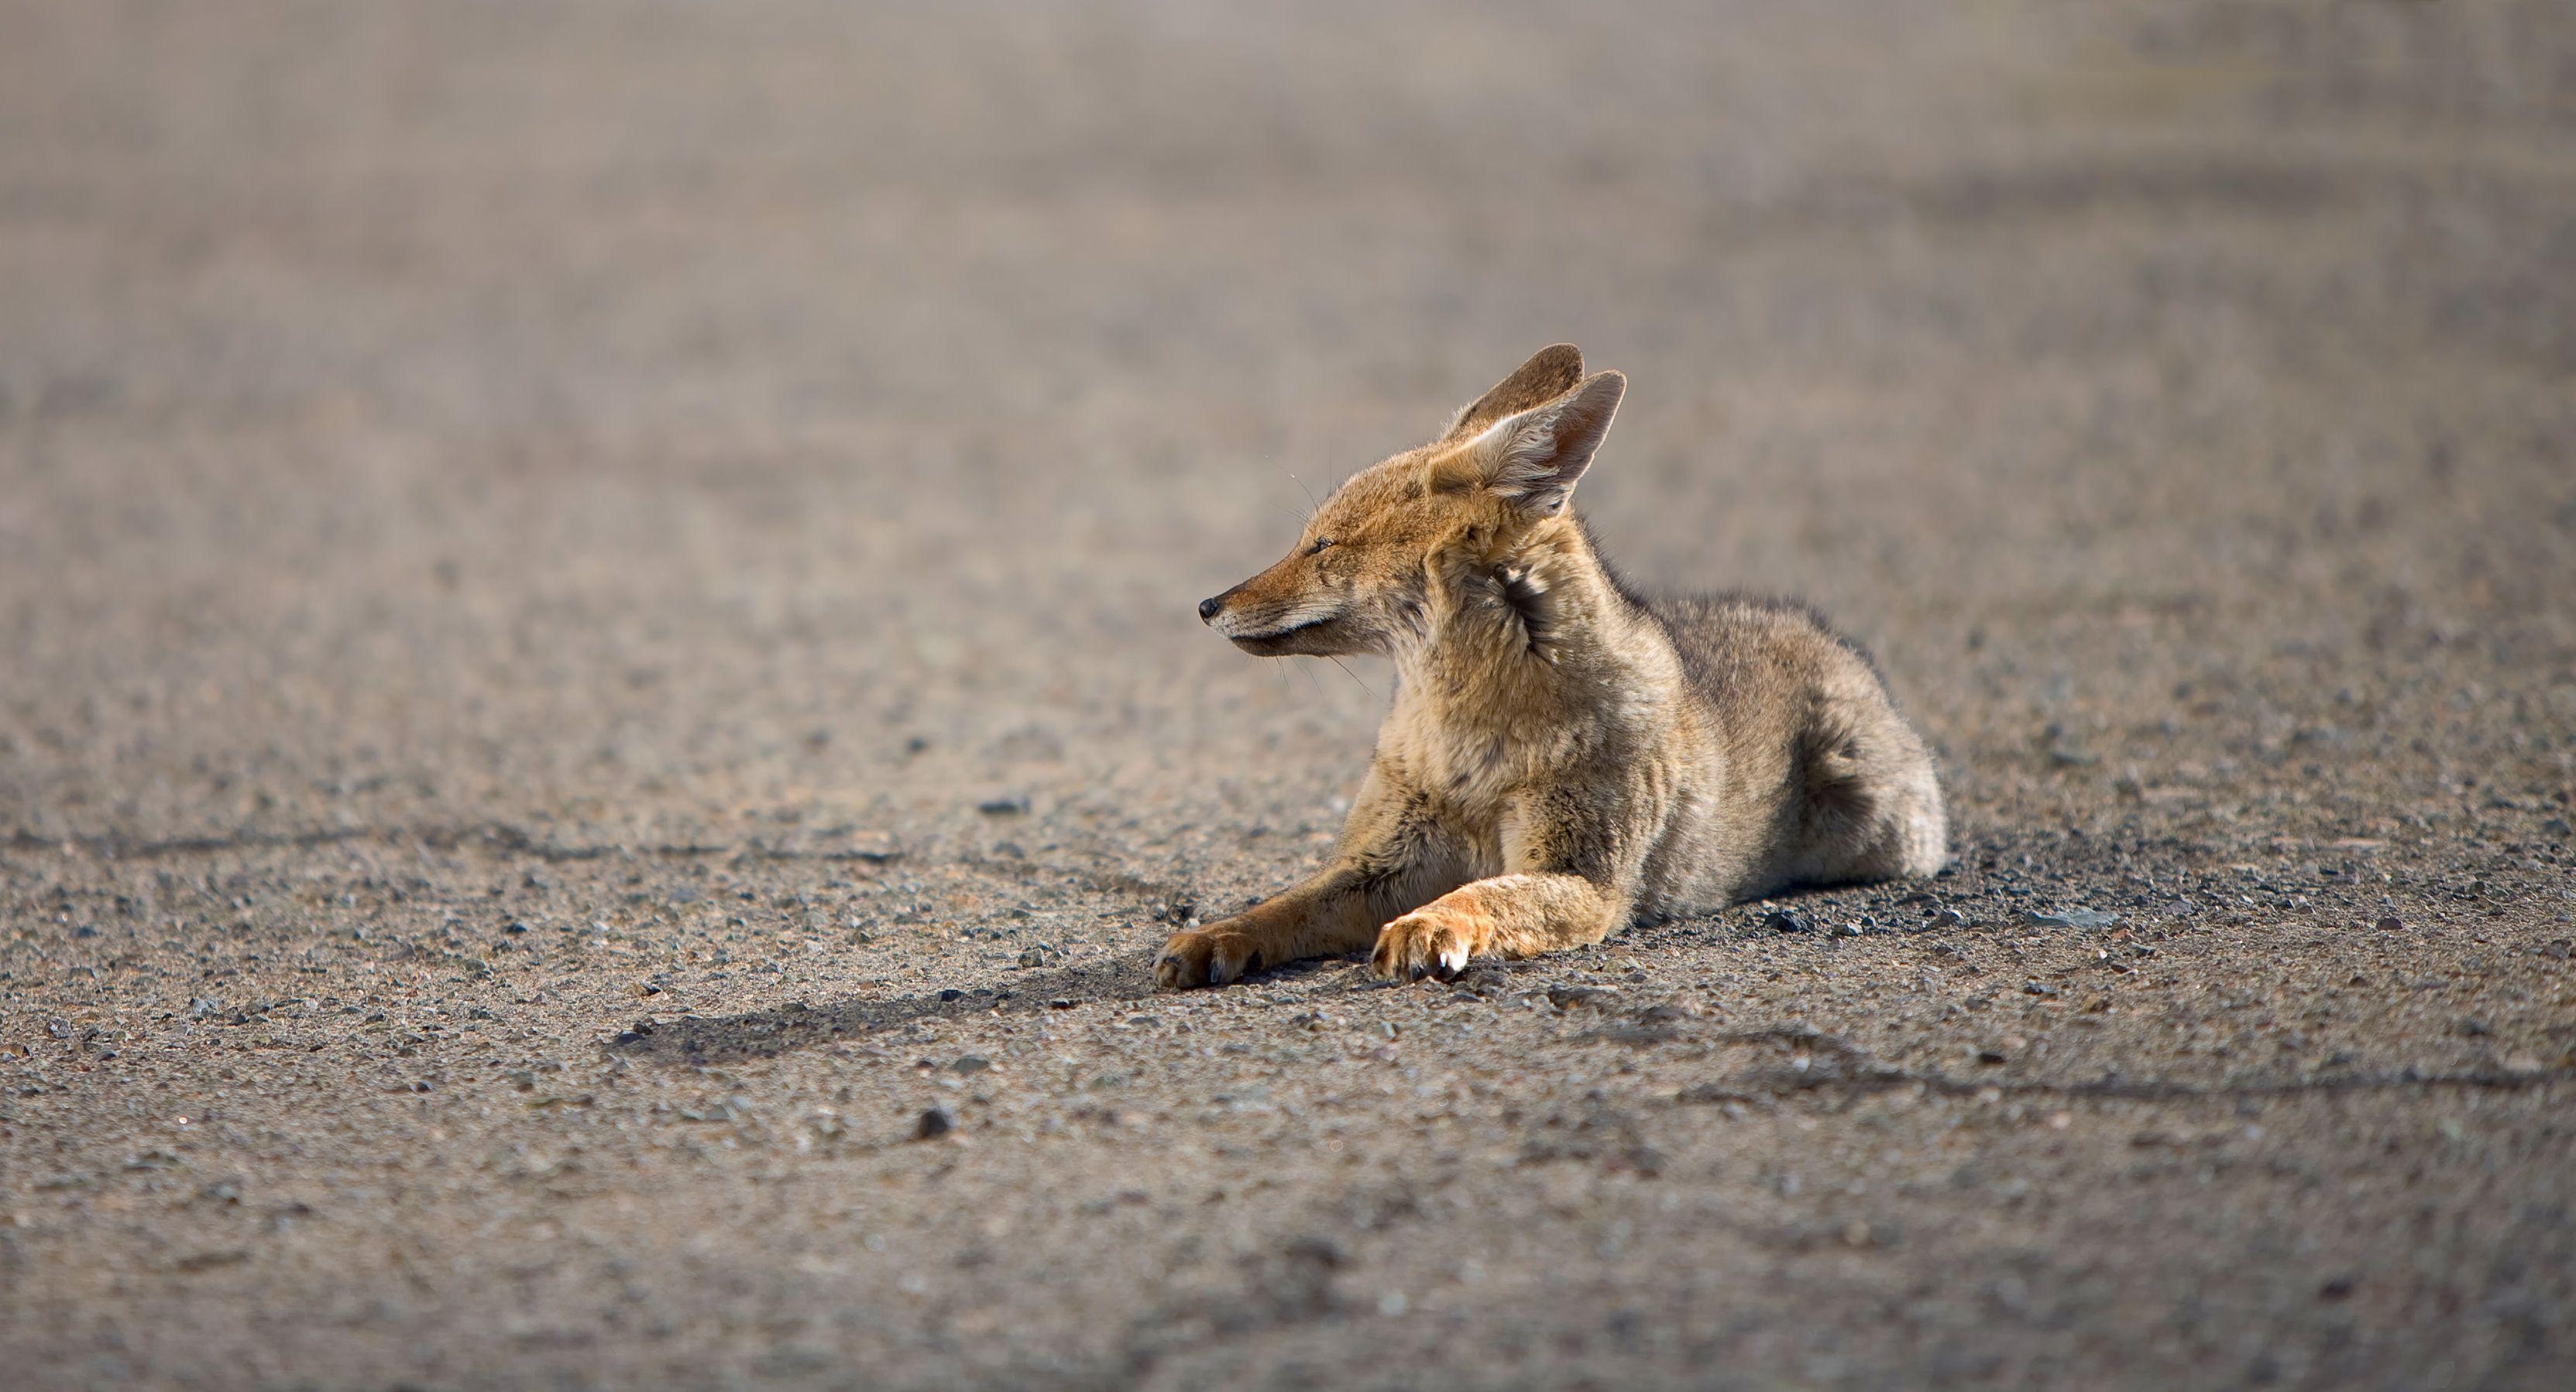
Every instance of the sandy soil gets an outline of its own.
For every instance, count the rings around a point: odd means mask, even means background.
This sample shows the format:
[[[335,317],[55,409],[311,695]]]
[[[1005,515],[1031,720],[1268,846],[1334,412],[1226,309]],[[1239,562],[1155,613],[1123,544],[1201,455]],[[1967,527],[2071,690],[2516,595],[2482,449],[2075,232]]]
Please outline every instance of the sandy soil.
[[[123,3],[9,0],[0,42],[0,1362],[13,1386],[2569,1386],[2576,1363],[2576,27],[2560,4],[1725,6],[1122,7]],[[1336,961],[1188,997],[1153,995],[1143,965],[1171,922],[1275,890],[1314,864],[1359,773],[1389,674],[1253,662],[1199,629],[1190,605],[1284,548],[1313,488],[1419,437],[1534,347],[1570,337],[1635,384],[1582,503],[1639,580],[1803,593],[1873,647],[1946,765],[1959,859],[1942,879],[1747,907],[1441,985],[1379,989]]]

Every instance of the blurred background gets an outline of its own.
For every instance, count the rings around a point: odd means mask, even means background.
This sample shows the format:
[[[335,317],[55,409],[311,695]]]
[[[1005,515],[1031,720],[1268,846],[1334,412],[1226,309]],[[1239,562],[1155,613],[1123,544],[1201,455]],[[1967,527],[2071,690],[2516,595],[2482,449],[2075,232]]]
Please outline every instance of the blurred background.
[[[9,5],[0,68],[0,802],[36,837],[524,818],[674,838],[754,814],[970,832],[985,794],[1215,818],[1228,780],[1285,781],[1303,806],[1352,778],[1386,678],[1251,663],[1198,629],[1190,603],[1273,558],[1316,490],[1411,442],[1541,344],[1569,338],[1635,386],[1583,500],[1613,554],[1647,584],[1804,592],[1880,651],[1978,809],[2025,806],[2010,756],[2177,716],[2175,689],[2281,688],[2228,717],[2254,746],[2319,720],[2351,665],[2432,635],[2507,654],[2568,642],[2576,305],[2576,31],[2558,4],[1392,5],[157,2]]]
[[[2569,844],[2576,724],[2576,27],[2566,0],[2085,3],[809,3],[781,0],[0,0],[0,1363],[44,1386],[790,1384],[1342,1385],[1433,1382],[1889,1384],[2570,1386]],[[1812,895],[1798,934],[1751,905],[1437,989],[1375,991],[1333,962],[1220,993],[1151,997],[1145,964],[1172,922],[1277,890],[1331,840],[1390,688],[1384,665],[1254,661],[1201,628],[1193,604],[1276,558],[1324,488],[1428,434],[1536,348],[1564,339],[1633,384],[1577,503],[1638,582],[1803,594],[1869,646],[1944,763],[1959,865],[1941,882]],[[2114,934],[2029,912],[2118,913]]]

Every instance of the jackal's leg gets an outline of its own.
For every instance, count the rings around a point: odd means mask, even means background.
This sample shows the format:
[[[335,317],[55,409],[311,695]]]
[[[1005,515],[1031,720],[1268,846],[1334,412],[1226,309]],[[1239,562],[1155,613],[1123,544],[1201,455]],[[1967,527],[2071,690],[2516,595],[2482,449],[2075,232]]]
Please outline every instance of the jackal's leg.
[[[1576,874],[1523,872],[1474,881],[1384,925],[1372,953],[1372,969],[1378,976],[1403,980],[1456,976],[1474,956],[1526,957],[1598,941],[1625,923],[1631,910],[1625,896]]]
[[[1331,864],[1309,880],[1232,918],[1172,935],[1156,960],[1156,985],[1167,988],[1224,985],[1252,972],[1306,958],[1352,952],[1368,947],[1386,918],[1460,883],[1466,876],[1464,846],[1435,824],[1416,801],[1378,794],[1374,778],[1364,788]]]
[[[1644,786],[1612,793],[1570,785],[1529,791],[1515,799],[1503,826],[1505,874],[1465,884],[1384,925],[1371,956],[1376,975],[1403,980],[1456,975],[1474,955],[1524,957],[1598,941],[1627,923],[1633,912],[1633,887],[1661,812]]]

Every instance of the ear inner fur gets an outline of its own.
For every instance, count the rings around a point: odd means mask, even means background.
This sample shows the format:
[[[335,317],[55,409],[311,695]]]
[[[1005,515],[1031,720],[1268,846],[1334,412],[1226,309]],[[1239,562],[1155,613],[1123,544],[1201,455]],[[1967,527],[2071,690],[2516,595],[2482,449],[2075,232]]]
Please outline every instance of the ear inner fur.
[[[1496,422],[1477,436],[1470,447],[1489,488],[1534,513],[1550,516],[1561,510],[1604,439],[1625,391],[1626,378],[1611,370],[1586,379],[1573,389],[1539,406]]]

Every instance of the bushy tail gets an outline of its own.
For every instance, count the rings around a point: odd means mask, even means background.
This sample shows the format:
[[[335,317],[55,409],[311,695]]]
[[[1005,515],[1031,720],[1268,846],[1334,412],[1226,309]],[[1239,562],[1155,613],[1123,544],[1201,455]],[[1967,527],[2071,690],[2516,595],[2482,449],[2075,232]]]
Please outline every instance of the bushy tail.
[[[1930,758],[1909,733],[1860,718],[1846,708],[1830,707],[1817,713],[1802,737],[1797,768],[1803,794],[1807,838],[1830,880],[1869,880],[1930,875],[1947,860],[1946,821]]]

